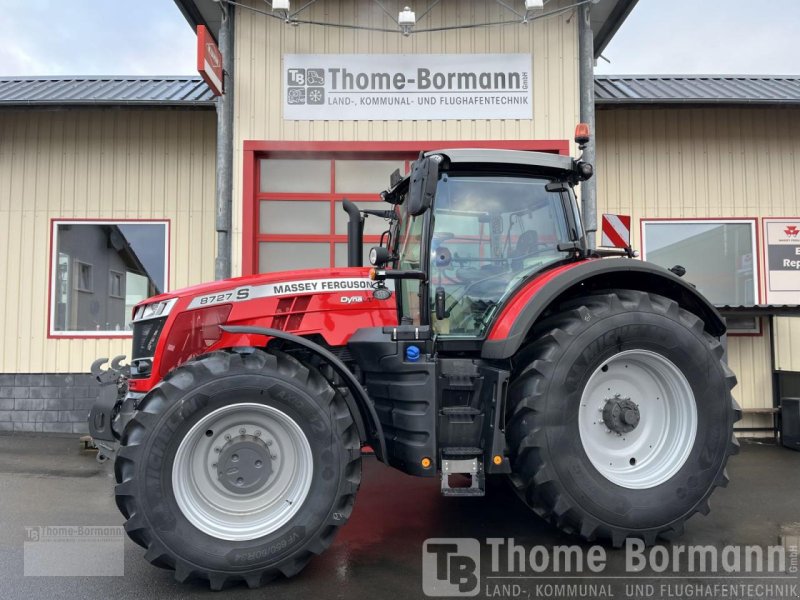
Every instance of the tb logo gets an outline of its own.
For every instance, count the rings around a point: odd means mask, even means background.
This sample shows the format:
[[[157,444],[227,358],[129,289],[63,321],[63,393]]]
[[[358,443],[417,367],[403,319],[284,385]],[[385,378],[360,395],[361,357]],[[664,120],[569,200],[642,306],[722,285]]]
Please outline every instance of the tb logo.
[[[293,68],[288,70],[288,81],[289,85],[305,85],[306,81],[305,69],[299,69]]]
[[[424,542],[422,552],[422,576],[423,592],[428,596],[438,597],[447,596],[451,597],[456,596],[464,597],[469,596],[475,596],[479,593],[480,581],[480,544],[476,539],[464,538],[431,538]]]

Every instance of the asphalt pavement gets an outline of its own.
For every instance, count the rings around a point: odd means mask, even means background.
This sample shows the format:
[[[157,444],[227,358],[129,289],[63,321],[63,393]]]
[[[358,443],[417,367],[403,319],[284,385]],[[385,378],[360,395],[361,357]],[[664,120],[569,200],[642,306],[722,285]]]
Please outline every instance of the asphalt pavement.
[[[698,597],[702,585],[739,585],[732,596],[730,588],[702,588],[713,597],[774,598],[793,597],[799,588],[796,571],[770,572],[770,576],[742,578],[723,572],[701,577],[679,565],[679,570],[633,579],[625,568],[625,551],[606,549],[607,566],[600,575],[579,579],[551,568],[540,572],[525,571],[522,577],[498,576],[491,571],[492,554],[486,538],[514,538],[514,543],[528,549],[576,545],[588,551],[589,545],[558,531],[532,514],[502,481],[491,482],[486,498],[445,498],[440,495],[438,480],[409,477],[366,456],[363,481],[350,522],[344,527],[329,550],[293,579],[277,581],[259,590],[236,587],[213,593],[202,583],[177,584],[169,571],[155,568],[143,559],[144,550],[126,538],[124,544],[124,576],[25,576],[25,541],[32,541],[26,528],[50,525],[121,525],[123,520],[114,503],[111,466],[96,463],[94,451],[84,450],[75,437],[16,435],[0,435],[0,598],[112,598],[119,599],[239,597],[281,599],[423,598],[422,545],[428,538],[473,538],[481,541],[478,597],[568,597],[665,598]],[[776,445],[744,442],[742,452],[730,461],[731,485],[714,493],[710,515],[692,517],[683,536],[673,544],[724,546],[728,544],[769,546],[780,543],[782,534],[796,535],[800,524],[800,454]],[[505,546],[497,550],[506,560]],[[567,584],[586,587],[553,587]]]

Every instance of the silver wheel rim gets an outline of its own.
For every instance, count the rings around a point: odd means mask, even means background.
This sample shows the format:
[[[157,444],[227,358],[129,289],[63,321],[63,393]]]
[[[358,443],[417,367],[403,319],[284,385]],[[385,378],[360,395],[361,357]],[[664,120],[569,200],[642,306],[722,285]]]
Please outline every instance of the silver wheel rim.
[[[603,363],[590,377],[582,395],[579,411],[579,432],[584,451],[597,471],[610,481],[620,486],[631,489],[647,489],[660,485],[674,476],[686,462],[694,444],[697,428],[697,409],[694,395],[686,377],[671,361],[659,354],[641,349],[620,352]]]
[[[297,513],[307,496],[311,485],[313,470],[313,458],[307,437],[297,423],[286,414],[276,408],[256,403],[239,403],[220,408],[205,416],[193,426],[183,439],[176,453],[172,471],[172,482],[175,499],[184,516],[197,528],[207,534],[220,539],[241,541],[256,539],[275,531],[284,525]]]

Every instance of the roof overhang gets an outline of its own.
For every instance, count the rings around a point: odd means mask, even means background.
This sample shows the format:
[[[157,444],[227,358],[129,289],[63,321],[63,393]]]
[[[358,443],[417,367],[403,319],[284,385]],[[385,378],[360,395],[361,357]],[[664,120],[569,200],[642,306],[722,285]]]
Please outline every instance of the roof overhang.
[[[638,0],[600,0],[591,7],[591,24],[594,35],[594,49],[595,57],[598,57],[638,2]],[[217,39],[221,22],[221,15],[220,4],[218,0],[174,0],[176,4],[192,28],[196,30],[198,25],[205,25]]]
[[[639,0],[602,0],[596,4],[592,5],[591,12],[591,25],[594,35],[594,52],[595,58],[599,57],[608,44],[636,5]]]

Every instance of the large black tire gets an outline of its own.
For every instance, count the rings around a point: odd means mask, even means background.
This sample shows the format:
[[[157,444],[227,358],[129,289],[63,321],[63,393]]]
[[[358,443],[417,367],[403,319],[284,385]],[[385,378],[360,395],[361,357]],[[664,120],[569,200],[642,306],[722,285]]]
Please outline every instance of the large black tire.
[[[695,513],[708,513],[708,498],[716,487],[728,484],[725,466],[729,456],[739,451],[732,426],[740,417],[740,410],[730,392],[737,380],[724,362],[721,342],[704,331],[702,320],[663,296],[628,290],[614,290],[569,301],[535,327],[530,342],[517,355],[509,393],[507,435],[512,455],[512,484],[527,504],[538,514],[566,532],[579,534],[587,540],[606,539],[619,548],[627,537],[636,537],[651,545],[660,534],[680,535],[685,521]],[[581,438],[578,413],[587,381],[615,355],[627,350],[655,352],[673,363],[685,376],[695,397],[697,432],[690,452],[679,470],[663,483],[644,489],[632,489],[616,484],[599,472],[588,457]]]
[[[212,589],[218,589],[240,580],[255,588],[281,575],[289,577],[299,572],[313,555],[322,553],[332,542],[335,534],[350,516],[361,477],[360,439],[344,399],[315,368],[306,366],[285,353],[256,351],[249,353],[214,352],[177,368],[144,398],[122,437],[122,445],[115,465],[117,505],[126,518],[125,529],[131,539],[148,550],[144,557],[156,566],[175,570],[176,580],[207,579]],[[298,424],[308,440],[313,458],[313,476],[304,502],[288,523],[271,533],[253,540],[231,541],[209,535],[193,525],[184,515],[175,498],[171,474],[177,448],[193,424],[219,408],[241,402],[264,404],[284,412]]]

